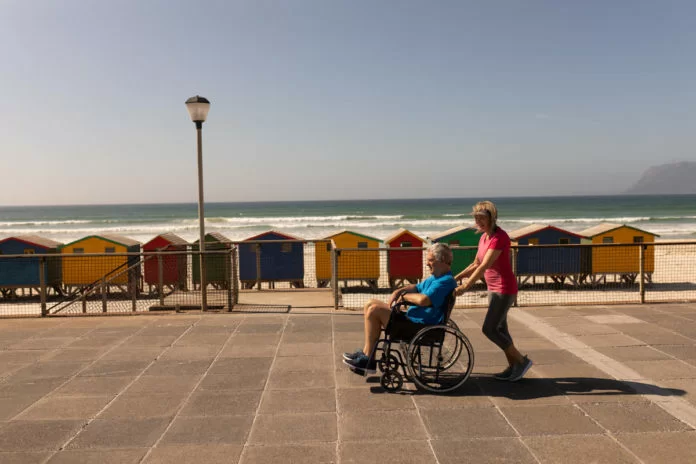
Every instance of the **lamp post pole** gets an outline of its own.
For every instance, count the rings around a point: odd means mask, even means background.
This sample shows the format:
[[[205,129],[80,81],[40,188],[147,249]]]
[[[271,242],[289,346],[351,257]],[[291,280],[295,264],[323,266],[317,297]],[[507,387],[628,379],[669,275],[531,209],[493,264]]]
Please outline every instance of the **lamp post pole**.
[[[186,102],[187,108],[193,122],[195,123],[197,132],[197,154],[198,176],[198,208],[199,230],[199,252],[200,274],[201,302],[202,311],[207,311],[207,285],[205,261],[204,255],[205,251],[204,197],[203,182],[202,145],[202,125],[205,121],[211,103],[205,97],[196,96],[189,98]]]

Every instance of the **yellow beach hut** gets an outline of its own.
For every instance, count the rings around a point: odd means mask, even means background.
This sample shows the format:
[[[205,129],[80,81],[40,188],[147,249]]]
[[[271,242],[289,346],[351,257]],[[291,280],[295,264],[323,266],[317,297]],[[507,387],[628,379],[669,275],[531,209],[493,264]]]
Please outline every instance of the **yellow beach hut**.
[[[338,261],[338,280],[346,281],[351,280],[364,281],[370,287],[377,288],[379,276],[379,253],[378,249],[381,241],[376,238],[350,231],[345,230],[323,238],[333,240],[337,248],[341,249],[350,248],[356,248],[375,249],[375,251],[342,251]],[[317,280],[319,287],[324,287],[328,285],[332,276],[331,253],[331,244],[322,242],[315,245],[315,252]]]
[[[63,284],[67,287],[82,287],[98,282],[106,277],[107,285],[123,285],[132,284],[137,285],[140,279],[140,266],[136,266],[129,271],[126,270],[139,262],[139,256],[99,256],[81,257],[77,255],[92,253],[106,254],[115,253],[140,253],[140,242],[123,236],[110,234],[88,236],[58,247],[63,258],[62,263]]]
[[[639,247],[605,246],[592,247],[592,278],[595,282],[599,278],[606,281],[606,275],[619,275],[622,280],[628,283],[633,283],[640,272]],[[652,243],[659,235],[630,226],[612,223],[603,223],[580,232],[577,234],[587,237],[580,242],[595,244]],[[644,250],[644,271],[649,282],[655,267],[654,246],[647,246]]]

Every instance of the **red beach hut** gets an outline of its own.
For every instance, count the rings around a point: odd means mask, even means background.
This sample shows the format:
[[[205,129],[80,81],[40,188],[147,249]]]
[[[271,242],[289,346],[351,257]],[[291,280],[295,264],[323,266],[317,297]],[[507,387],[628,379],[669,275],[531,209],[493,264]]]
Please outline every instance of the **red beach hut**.
[[[159,285],[159,263],[161,260],[162,266],[162,284],[172,289],[186,289],[187,275],[187,257],[186,252],[190,244],[180,237],[172,233],[165,233],[157,236],[145,244],[143,248],[145,255],[144,269],[145,283],[148,284],[151,293],[153,288]],[[160,258],[155,255],[148,255],[147,252],[158,252],[156,251],[169,252],[181,252],[180,254],[164,255]]]
[[[424,246],[424,240],[411,232],[402,228],[387,238],[386,237],[385,242],[388,248],[399,248],[399,250],[389,250],[387,254],[387,266],[390,285],[392,288],[407,283],[416,283],[423,278],[423,250],[401,250],[405,248],[420,248]]]

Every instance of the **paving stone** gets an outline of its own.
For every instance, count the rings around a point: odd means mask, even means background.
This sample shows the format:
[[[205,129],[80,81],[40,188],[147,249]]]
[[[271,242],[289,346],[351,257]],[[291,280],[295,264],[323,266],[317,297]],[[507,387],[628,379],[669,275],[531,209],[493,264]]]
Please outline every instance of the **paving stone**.
[[[659,350],[664,352],[677,358],[683,360],[692,359],[696,359],[696,344],[691,344],[687,345],[662,345],[658,347]]]
[[[391,410],[415,410],[415,405],[411,394],[395,393],[388,393],[384,391],[377,393],[371,390],[350,388],[352,389],[340,389],[337,391],[339,412],[341,414],[352,412],[370,411]]]
[[[167,417],[173,417],[179,407],[186,397],[187,393],[166,394],[160,394],[156,395],[126,392],[126,393],[115,399],[103,413],[98,418],[103,419],[152,418]]]
[[[0,422],[9,420],[30,406],[42,397],[40,395],[23,395],[25,396],[11,397],[0,397]]]
[[[93,396],[71,396],[51,395],[42,399],[23,412],[17,419],[24,420],[51,420],[88,419],[95,416],[107,405],[111,398],[109,395]]]
[[[426,432],[416,411],[365,411],[340,414],[338,420],[339,434],[341,441],[384,440],[397,439],[407,437],[417,440],[427,440]],[[393,426],[399,424],[398,428]]]
[[[330,343],[332,339],[332,333],[329,331],[313,333],[309,332],[302,332],[288,333],[287,331],[283,334],[282,341],[284,343]]]
[[[245,371],[258,372],[260,371],[269,372],[273,358],[268,357],[268,358],[253,357],[251,358],[226,358],[218,359],[209,369],[208,374],[234,374]]]
[[[88,464],[92,463],[109,464],[120,464],[139,463],[141,459],[147,451],[147,448],[135,448],[133,449],[111,449],[89,450],[64,450],[57,453],[49,460],[47,464]]]
[[[201,463],[210,464],[227,464],[237,462],[244,446],[237,444],[233,445],[215,444],[206,444],[204,445],[176,445],[158,446],[152,449],[151,453],[143,462],[143,464],[169,464],[173,463],[182,464],[197,464]]]
[[[642,386],[637,383],[606,378],[569,378],[567,379],[556,379],[555,382],[557,388],[565,393],[571,402],[579,404],[586,403],[645,401],[641,394],[637,394],[635,387]]]
[[[253,422],[253,415],[243,415],[239,416],[177,417],[163,437],[158,446],[189,444],[193,445],[206,444],[237,444],[241,445],[245,443]]]
[[[611,432],[643,432],[674,431],[687,430],[688,426],[665,411],[655,404],[648,402],[631,402],[625,403],[584,404],[580,407],[594,419]]]
[[[620,362],[633,361],[662,360],[672,359],[669,356],[649,346],[630,346],[626,347],[599,347],[595,350],[611,358]]]
[[[472,376],[464,385],[454,392],[443,394],[430,394],[419,391],[412,395],[413,400],[419,409],[451,409],[471,407],[490,407],[494,405],[489,397],[483,394],[478,381],[479,379]]]
[[[227,347],[234,346],[270,345],[277,346],[281,339],[281,333],[264,333],[260,335],[259,334],[241,333],[235,333],[230,340]]]
[[[242,372],[234,374],[218,375],[209,374],[204,377],[198,388],[202,390],[260,390],[264,388],[268,373],[263,372]]]
[[[626,362],[625,365],[634,370],[640,375],[654,380],[688,378],[696,378],[696,367],[687,364],[681,361],[675,360],[665,360],[663,361],[636,361]]]
[[[66,378],[31,379],[15,381],[11,378],[6,380],[4,384],[0,384],[0,398],[15,397],[32,397],[37,398],[51,392],[66,382]]]
[[[668,464],[692,462],[695,455],[696,457],[696,431],[686,431],[684,432],[670,432],[627,434],[621,434],[617,435],[617,439],[640,458],[645,464]]]
[[[421,410],[421,416],[432,438],[444,440],[465,437],[506,437],[515,436],[515,432],[508,424],[496,407],[480,408],[471,408],[447,410]]]
[[[302,373],[278,371],[272,370],[267,389],[272,390],[308,388],[329,388],[335,386],[335,375],[333,371],[326,370],[309,372]]]
[[[175,346],[179,347],[184,346],[196,346],[207,345],[221,347],[225,344],[230,337],[230,334],[224,333],[217,333],[195,334],[188,333],[177,340]]]
[[[129,346],[120,347],[109,352],[102,357],[99,361],[118,361],[151,362],[160,356],[162,352],[168,349],[167,347],[133,347]]]
[[[597,378],[601,379],[608,378],[608,374],[597,368],[586,363],[565,363],[561,364],[551,364],[532,367],[539,377],[549,379],[580,379]]]
[[[308,389],[303,388],[295,390],[267,390],[264,394],[259,412],[263,414],[295,413],[336,412],[336,391],[332,388]]]
[[[158,360],[151,365],[143,374],[145,376],[156,376],[171,375],[175,373],[184,376],[201,376],[208,370],[211,364],[211,361],[205,360]]]
[[[239,334],[277,334],[281,333],[285,325],[281,323],[270,323],[266,324],[260,323],[250,323],[244,322],[238,327],[237,332]]]
[[[432,444],[440,464],[459,464],[465,462],[480,464],[508,463],[523,464],[532,464],[537,462],[518,438],[480,438],[476,439],[456,437],[452,439],[443,439],[433,440]]]
[[[331,353],[332,351],[332,343],[281,343],[278,352],[277,356],[319,356]]]
[[[0,450],[5,451],[27,451],[56,450],[61,446],[72,436],[77,432],[85,421],[67,420],[25,421],[18,420],[7,423],[0,428]]]
[[[130,338],[127,343],[131,347],[157,347],[162,348],[171,346],[178,338],[178,335],[165,335],[155,336],[139,334]]]
[[[113,396],[121,391],[132,381],[134,377],[128,376],[92,377],[83,377],[79,376],[70,380],[55,391],[54,394],[59,395],[109,395]]]
[[[248,446],[244,451],[239,462],[242,464],[303,464],[307,463],[326,464],[332,464],[336,462],[336,445],[332,443],[326,444],[298,445],[280,445]]]
[[[43,358],[44,361],[61,362],[70,362],[93,361],[102,356],[106,353],[107,349],[103,348],[64,348],[50,353]]]
[[[11,380],[15,382],[29,380],[36,380],[52,378],[63,378],[67,380],[89,364],[86,362],[68,362],[46,361],[34,363],[16,372],[12,375]]]
[[[309,372],[325,370],[332,371],[334,368],[334,362],[331,356],[297,356],[295,357],[278,357],[275,361],[272,368],[274,372]]]
[[[133,394],[156,394],[161,393],[182,394],[190,392],[201,379],[201,375],[173,375],[175,372],[171,372],[172,375],[166,375],[158,376],[154,375],[142,376],[135,381],[128,389],[128,393]]]
[[[606,335],[594,335],[578,336],[577,339],[582,342],[593,348],[599,347],[618,346],[635,346],[644,345],[645,343],[640,340],[624,334],[608,334]]]
[[[250,435],[249,444],[269,444],[315,442],[328,442],[337,440],[336,413],[314,413],[312,414],[266,414],[258,415]]]
[[[10,346],[10,349],[15,350],[53,350],[70,344],[76,341],[76,337],[36,337],[29,339],[20,341]]]
[[[636,464],[640,462],[618,444],[606,436],[598,435],[581,436],[577,435],[563,436],[527,437],[523,440],[542,463],[571,463],[584,464],[589,463]]]
[[[504,406],[538,404],[569,404],[569,399],[565,396],[564,392],[557,387],[556,381],[550,379],[538,378],[526,378],[517,382],[512,383],[508,382],[502,382],[493,378],[478,378],[477,381],[484,395],[489,396],[491,401],[497,405]]]
[[[245,358],[250,357],[259,357],[263,358],[268,357],[274,357],[277,351],[277,345],[267,345],[263,344],[257,345],[228,345],[221,351],[219,358],[234,358],[241,357]]]
[[[107,420],[97,419],[88,424],[74,440],[69,443],[66,449],[119,448],[139,448],[152,446],[165,430],[170,421],[170,418],[149,418],[145,419],[111,419]]]
[[[591,434],[600,434],[604,431],[579,409],[573,406],[561,405],[544,405],[542,406],[531,406],[509,407],[500,408],[502,413],[522,436],[537,435]]]
[[[109,361],[99,360],[78,374],[82,377],[89,376],[120,377],[123,376],[135,376],[141,374],[150,363],[151,362],[146,360],[144,361]]]
[[[372,442],[363,446],[359,446],[354,443],[348,442],[339,443],[338,455],[341,463],[348,464],[379,464],[391,462],[402,464],[425,464],[430,463],[435,464],[438,462],[435,457],[429,443],[425,440],[417,441],[398,441],[390,440],[386,442]]]
[[[567,334],[577,336],[603,335],[614,334],[620,334],[620,329],[612,326],[593,323],[585,321],[583,323],[566,325],[559,326],[558,329]]]
[[[29,452],[0,452],[0,462],[4,464],[37,464],[44,463],[49,456],[53,453],[49,451]]]
[[[345,365],[345,368],[336,370],[335,375],[336,386],[339,388],[370,388],[370,386],[374,386],[379,387],[380,384],[379,375],[371,375],[368,377],[361,376],[351,371]]]
[[[212,362],[219,351],[219,347],[208,345],[204,345],[200,346],[189,346],[183,347],[175,346],[170,348],[159,357],[159,360],[164,361],[169,361],[173,360],[178,361],[205,361]]]
[[[259,390],[249,390],[247,391],[195,391],[179,414],[182,416],[208,416],[231,415],[242,415],[255,414],[257,409],[263,392]]]

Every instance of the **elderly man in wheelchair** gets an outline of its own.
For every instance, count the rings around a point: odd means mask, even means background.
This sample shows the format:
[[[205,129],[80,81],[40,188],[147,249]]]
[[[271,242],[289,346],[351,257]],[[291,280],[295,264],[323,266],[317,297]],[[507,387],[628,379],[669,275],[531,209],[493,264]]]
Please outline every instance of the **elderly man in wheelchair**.
[[[450,269],[453,257],[452,252],[446,244],[437,243],[429,247],[426,260],[432,275],[418,285],[409,285],[395,290],[391,295],[388,302],[373,299],[366,303],[364,310],[365,342],[363,348],[343,355],[343,361],[354,372],[361,375],[375,373],[378,366],[383,373],[380,382],[387,391],[395,391],[401,388],[403,380],[402,372],[422,389],[435,392],[449,392],[461,386],[468,378],[473,366],[473,350],[468,340],[449,317],[455,301],[454,291],[456,284]],[[400,343],[398,348],[391,347],[394,342]],[[461,356],[465,350],[467,356]]]

